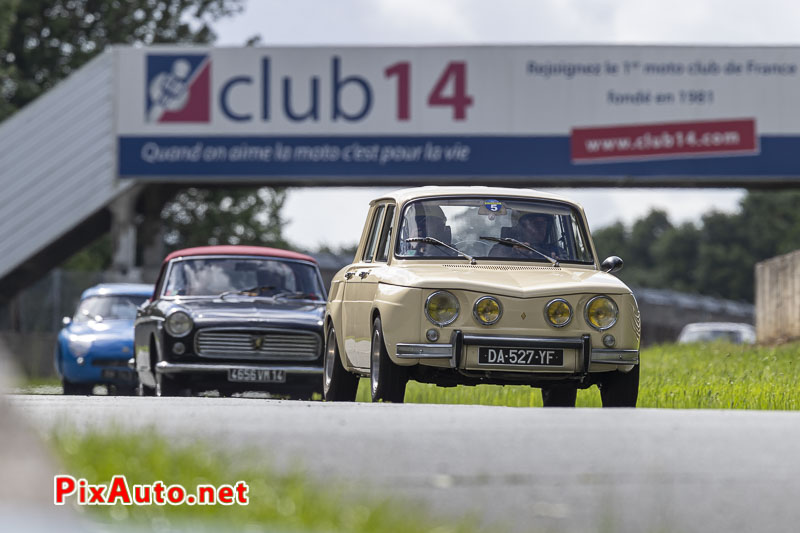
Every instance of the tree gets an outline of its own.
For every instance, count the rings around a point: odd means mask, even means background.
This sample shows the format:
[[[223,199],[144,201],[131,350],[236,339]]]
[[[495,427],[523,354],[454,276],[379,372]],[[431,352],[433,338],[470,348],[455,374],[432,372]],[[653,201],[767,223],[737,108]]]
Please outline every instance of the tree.
[[[0,121],[63,79],[112,44],[211,43],[216,38],[210,26],[213,21],[240,12],[242,8],[242,0],[23,0],[0,0],[0,74],[4,74],[0,88]]]
[[[697,285],[698,252],[701,236],[697,227],[692,223],[685,223],[679,226],[667,229],[653,244],[651,251],[654,264],[652,271],[653,279],[651,284],[661,287],[669,287],[679,291],[688,292],[695,292]]]
[[[191,246],[229,244],[272,246],[285,248],[289,247],[282,234],[286,221],[281,214],[286,198],[286,190],[265,188],[214,188],[210,189],[190,188],[180,191],[162,210],[161,217],[165,230],[165,242],[170,249],[177,249]]]
[[[750,191],[740,203],[740,211],[736,213],[710,212],[703,215],[699,226],[689,223],[673,228],[665,213],[655,210],[635,222],[629,231],[621,222],[596,231],[594,237],[600,258],[610,253],[622,256],[627,262],[619,277],[634,286],[672,289],[752,302],[754,298],[754,270],[756,263],[777,255],[800,249],[800,210],[795,206],[800,205],[800,191]]]

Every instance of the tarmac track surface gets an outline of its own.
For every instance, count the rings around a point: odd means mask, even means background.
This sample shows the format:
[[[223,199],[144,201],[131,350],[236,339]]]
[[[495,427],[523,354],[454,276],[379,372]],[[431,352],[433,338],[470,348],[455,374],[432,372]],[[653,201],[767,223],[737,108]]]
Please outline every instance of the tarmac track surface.
[[[797,531],[800,523],[800,413],[788,412],[597,409],[538,409],[441,405],[341,404],[241,398],[165,398],[26,396],[8,396],[12,406],[36,427],[45,431],[66,421],[79,430],[116,426],[133,431],[150,426],[177,440],[207,439],[212,446],[258,448],[273,466],[302,467],[320,482],[346,480],[364,489],[363,494],[394,496],[426,503],[431,512],[461,517],[464,511],[474,512],[494,528],[518,531],[701,532]]]

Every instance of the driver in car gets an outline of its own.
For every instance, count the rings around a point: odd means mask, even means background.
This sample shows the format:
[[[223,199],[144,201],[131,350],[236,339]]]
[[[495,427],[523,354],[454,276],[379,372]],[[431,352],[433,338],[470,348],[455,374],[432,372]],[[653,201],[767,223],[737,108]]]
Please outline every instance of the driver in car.
[[[438,240],[447,245],[451,245],[451,231],[449,227],[446,223],[446,218],[444,213],[437,205],[435,209],[430,209],[423,215],[418,215],[414,216],[414,220],[416,228],[416,234],[412,234],[411,237],[430,237]],[[443,246],[431,243],[418,242],[415,246],[415,256],[453,256],[457,254],[453,251]]]

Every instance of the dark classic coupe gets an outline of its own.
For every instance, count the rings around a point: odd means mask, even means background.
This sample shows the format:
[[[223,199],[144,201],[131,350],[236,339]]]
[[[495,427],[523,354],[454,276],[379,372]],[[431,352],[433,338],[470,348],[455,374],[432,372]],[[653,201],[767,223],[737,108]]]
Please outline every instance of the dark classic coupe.
[[[139,308],[135,324],[135,357],[133,363],[139,378],[139,392],[144,395],[175,396],[217,389],[221,395],[245,391],[262,391],[299,398],[310,398],[314,392],[320,392],[322,382],[323,322],[326,294],[316,261],[309,256],[279,249],[245,246],[209,246],[179,250],[168,255],[163,263],[152,299]]]

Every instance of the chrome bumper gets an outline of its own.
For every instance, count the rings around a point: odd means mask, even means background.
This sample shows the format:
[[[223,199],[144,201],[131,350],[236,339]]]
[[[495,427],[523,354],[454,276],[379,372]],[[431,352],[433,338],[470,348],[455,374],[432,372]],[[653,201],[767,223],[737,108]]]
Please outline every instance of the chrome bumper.
[[[588,372],[592,363],[619,365],[634,365],[639,363],[639,350],[627,349],[603,349],[591,347],[591,339],[588,334],[578,338],[516,337],[479,335],[465,334],[457,329],[451,336],[450,343],[438,344],[398,343],[396,347],[396,357],[402,359],[420,359],[449,360],[451,368],[457,368],[463,346],[467,345],[498,346],[498,345],[525,348],[552,348],[577,349],[581,355],[584,372]]]
[[[262,365],[240,364],[221,364],[199,363],[173,363],[162,361],[156,364],[156,372],[160,374],[203,373],[207,373],[226,372],[232,369],[273,370],[282,370],[288,374],[305,375],[323,375],[323,368],[314,366],[284,365],[278,365],[270,364]]]

